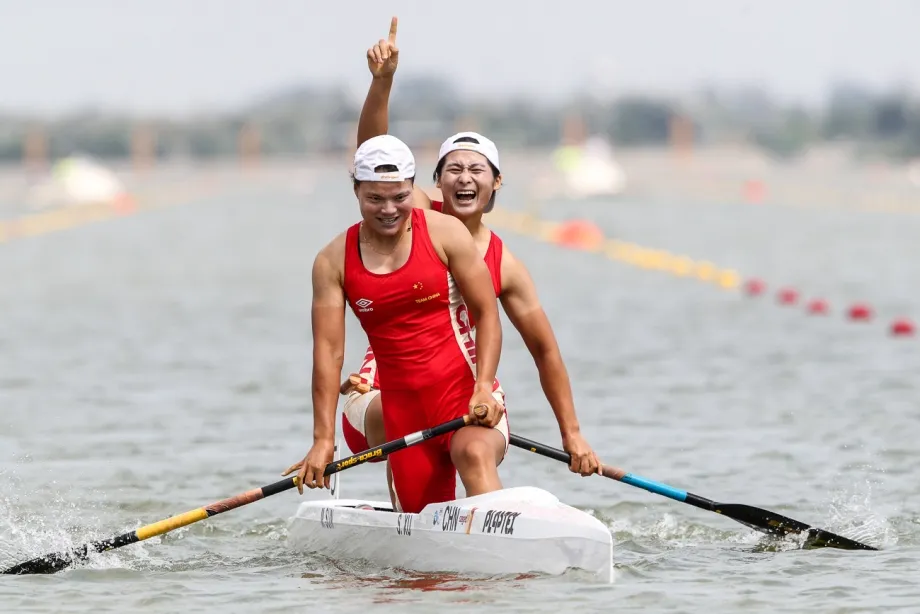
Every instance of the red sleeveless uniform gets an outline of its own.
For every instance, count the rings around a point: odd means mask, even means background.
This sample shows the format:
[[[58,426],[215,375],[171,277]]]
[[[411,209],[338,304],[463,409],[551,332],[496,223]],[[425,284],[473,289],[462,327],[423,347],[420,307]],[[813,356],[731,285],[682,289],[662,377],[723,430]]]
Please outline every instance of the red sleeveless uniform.
[[[346,405],[346,410],[342,416],[342,428],[345,441],[352,453],[359,453],[369,448],[364,428],[364,416],[367,406],[374,397],[359,399],[360,395],[355,395]],[[484,259],[491,276],[496,297],[500,295],[502,286],[501,275],[501,264],[503,252],[503,244],[498,235],[493,232]],[[360,368],[357,373],[361,383],[375,391],[380,389],[380,381],[375,353],[369,344]],[[496,378],[493,390],[504,405],[504,392]],[[443,205],[442,201],[432,201],[432,209],[442,213]],[[475,328],[472,318],[468,316],[471,327]],[[352,402],[357,403],[352,407]]]
[[[491,276],[496,297],[501,294],[501,265],[503,250],[503,244],[498,235],[492,232],[490,242],[484,257]],[[363,383],[368,385],[379,390],[380,384],[375,355],[371,345],[369,345],[361,368],[358,373]],[[443,205],[442,201],[432,201],[432,210],[442,213]],[[467,316],[471,327],[476,328],[471,316]],[[355,450],[355,453],[362,451],[367,447]]]
[[[405,264],[392,273],[378,274],[366,270],[361,257],[357,223],[347,230],[344,269],[344,289],[347,300],[374,348],[386,436],[389,441],[467,414],[475,383],[475,347],[468,310],[452,277],[431,243],[424,210],[412,209],[410,254]],[[456,471],[450,459],[450,434],[396,452],[389,459],[398,500],[403,512],[419,512],[426,504],[454,499],[456,483]]]

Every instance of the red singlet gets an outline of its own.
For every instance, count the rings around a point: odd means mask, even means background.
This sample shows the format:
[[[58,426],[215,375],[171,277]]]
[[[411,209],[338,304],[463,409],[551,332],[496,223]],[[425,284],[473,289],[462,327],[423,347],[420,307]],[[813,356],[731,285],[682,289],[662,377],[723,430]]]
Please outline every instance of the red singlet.
[[[378,274],[367,271],[361,259],[358,235],[359,223],[347,230],[344,276],[344,291],[350,305],[365,332],[378,360],[378,375],[380,383],[389,390],[418,388],[451,374],[467,371],[474,380],[475,346],[469,324],[468,310],[456,285],[431,243],[423,209],[413,209],[411,217],[411,243],[410,254],[405,264],[392,273]]]
[[[496,297],[500,296],[502,287],[501,278],[501,264],[503,252],[503,244],[498,235],[493,232],[484,258],[491,276]],[[367,350],[364,360],[358,374],[363,382],[375,389],[380,389],[380,381],[375,352],[374,353],[372,341]],[[432,211],[443,212],[443,201],[431,201]],[[475,323],[470,315],[464,311],[466,320],[469,324],[469,328],[475,328]],[[465,322],[463,322],[462,334],[466,334],[471,331],[466,330]],[[366,446],[358,450],[352,450],[356,453],[365,450]],[[497,389],[500,383],[496,380],[495,388]]]
[[[357,223],[347,230],[344,275],[344,289],[347,300],[366,333],[376,355],[386,437],[389,441],[467,414],[475,382],[475,347],[467,308],[453,279],[431,243],[424,210],[413,209],[411,216],[411,245],[409,258],[403,266],[391,273],[375,274],[366,269],[361,258]],[[457,474],[450,459],[449,434],[394,453],[389,459],[398,500],[403,512],[418,512],[427,504],[454,499]]]

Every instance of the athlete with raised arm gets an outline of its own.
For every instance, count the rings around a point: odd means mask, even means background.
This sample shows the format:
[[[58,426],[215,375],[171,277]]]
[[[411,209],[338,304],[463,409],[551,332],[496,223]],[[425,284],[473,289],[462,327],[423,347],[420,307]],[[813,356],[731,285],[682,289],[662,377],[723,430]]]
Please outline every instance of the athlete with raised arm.
[[[415,190],[416,207],[440,211],[461,220],[477,246],[491,273],[494,290],[511,322],[520,333],[534,360],[543,391],[554,412],[560,431],[564,449],[572,455],[570,470],[585,475],[596,473],[600,465],[596,455],[581,433],[575,410],[570,382],[553,330],[541,305],[528,270],[483,222],[483,215],[492,209],[502,181],[498,152],[492,141],[475,132],[461,132],[450,137],[441,145],[434,180],[442,195],[442,201],[432,201],[416,183]],[[361,368],[340,385],[340,393],[347,396],[343,416],[343,431],[347,444],[354,454],[384,442],[383,413],[379,398],[378,360],[371,341]],[[397,20],[394,16],[387,39],[382,39],[367,51],[367,61],[372,80],[361,114],[358,127],[358,145],[373,137],[387,133],[389,96],[398,62],[399,51],[396,45]],[[504,393],[496,380],[493,393],[504,405]]]

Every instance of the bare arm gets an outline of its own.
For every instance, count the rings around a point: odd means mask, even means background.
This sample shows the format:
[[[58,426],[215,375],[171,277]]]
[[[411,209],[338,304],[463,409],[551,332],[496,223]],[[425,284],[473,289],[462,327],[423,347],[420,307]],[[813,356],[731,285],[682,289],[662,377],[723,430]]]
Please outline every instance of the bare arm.
[[[554,333],[538,298],[535,286],[525,266],[505,248],[502,260],[502,292],[500,296],[503,308],[533,357],[544,393],[554,412],[563,440],[581,431],[576,415],[570,381]]]
[[[341,236],[319,252],[314,262],[312,276],[313,291],[312,310],[313,358],[312,393],[314,421],[314,443],[321,441],[333,442],[335,437],[335,419],[345,347],[345,298],[342,284],[343,248],[344,240]]]
[[[398,20],[393,16],[387,40],[382,39],[367,51],[368,67],[373,77],[359,118],[357,130],[357,147],[372,137],[388,134],[388,104],[394,76],[398,63],[399,52],[396,43]],[[431,209],[431,199],[417,184],[414,188],[414,206],[423,209]]]
[[[367,50],[367,63],[373,79],[360,115],[357,131],[357,148],[367,140],[376,136],[387,134],[388,130],[388,103],[393,77],[397,68],[399,52],[396,43],[398,20],[396,16],[392,17],[387,39],[380,39],[377,44]]]
[[[388,108],[389,96],[394,78],[390,75],[383,77],[374,77],[372,81],[360,115],[357,132],[358,147],[367,140],[376,136],[387,134],[388,130]],[[413,198],[415,207],[422,209],[431,209],[431,198],[422,188],[415,184]]]
[[[476,324],[476,363],[477,385],[491,392],[500,357],[502,342],[502,333],[497,304],[489,270],[480,254],[470,233],[458,219],[431,211],[426,217],[431,235],[436,245],[440,244],[447,261],[447,265]]]
[[[388,130],[388,103],[393,81],[393,75],[373,77],[359,119],[357,131],[357,146],[376,136],[387,134]]]

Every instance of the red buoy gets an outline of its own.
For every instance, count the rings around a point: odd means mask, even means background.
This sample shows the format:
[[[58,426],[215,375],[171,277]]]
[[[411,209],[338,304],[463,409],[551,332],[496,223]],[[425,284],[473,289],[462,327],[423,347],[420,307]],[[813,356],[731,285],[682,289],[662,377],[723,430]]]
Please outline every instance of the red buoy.
[[[867,321],[872,318],[873,312],[869,305],[862,303],[856,303],[850,307],[848,314],[850,319],[856,321]]]
[[[758,296],[764,293],[766,289],[766,284],[761,280],[757,278],[752,278],[747,280],[744,287],[746,293],[750,296]]]
[[[821,298],[817,298],[810,301],[807,306],[808,313],[818,315],[826,315],[829,311],[829,305],[827,301]]]
[[[912,321],[906,318],[898,318],[893,321],[890,328],[890,331],[893,336],[912,336],[915,332],[915,326]]]
[[[798,293],[795,289],[791,288],[784,288],[779,291],[777,296],[778,300],[781,304],[787,305],[791,305],[796,303],[798,299]]]
[[[557,230],[555,238],[555,242],[561,246],[577,249],[594,250],[598,249],[603,242],[604,238],[603,234],[599,227],[590,221],[580,220],[572,220],[561,223]]]

